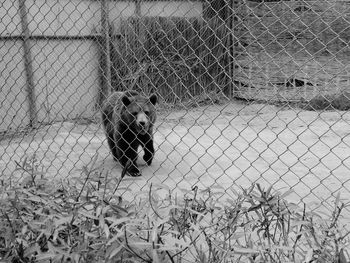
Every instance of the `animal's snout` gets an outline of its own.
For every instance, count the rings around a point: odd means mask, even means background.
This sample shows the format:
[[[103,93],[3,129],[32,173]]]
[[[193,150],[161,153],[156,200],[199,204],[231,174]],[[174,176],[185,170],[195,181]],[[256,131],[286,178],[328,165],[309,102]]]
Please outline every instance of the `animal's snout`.
[[[140,113],[137,118],[137,121],[138,125],[144,128],[147,127],[148,123],[148,119],[146,115],[144,113]]]

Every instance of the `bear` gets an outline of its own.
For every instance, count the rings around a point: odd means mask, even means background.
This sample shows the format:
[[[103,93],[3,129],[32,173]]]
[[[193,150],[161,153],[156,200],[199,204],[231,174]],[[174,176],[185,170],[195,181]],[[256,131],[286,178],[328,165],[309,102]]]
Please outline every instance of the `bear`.
[[[138,157],[138,149],[140,145],[145,152],[143,158],[147,165],[151,165],[154,157],[153,127],[156,120],[156,111],[155,106],[157,102],[157,94],[152,94],[148,97],[142,96],[137,91],[132,90],[124,92],[112,92],[103,103],[101,108],[102,112],[102,121],[110,150],[115,160],[119,162],[126,170],[130,176],[142,176],[136,162]]]

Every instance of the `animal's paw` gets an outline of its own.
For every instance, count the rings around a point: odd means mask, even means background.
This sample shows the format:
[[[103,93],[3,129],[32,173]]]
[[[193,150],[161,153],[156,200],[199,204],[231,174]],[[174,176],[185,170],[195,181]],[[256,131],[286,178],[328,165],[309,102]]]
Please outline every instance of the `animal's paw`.
[[[130,166],[127,172],[128,175],[134,177],[138,177],[142,175],[139,169],[134,165],[133,165],[131,166]]]
[[[146,155],[146,153],[143,157],[144,160],[147,164],[149,167],[152,163],[153,159],[153,155]]]
[[[129,170],[127,174],[132,177],[139,177],[143,175],[139,172],[131,172]]]

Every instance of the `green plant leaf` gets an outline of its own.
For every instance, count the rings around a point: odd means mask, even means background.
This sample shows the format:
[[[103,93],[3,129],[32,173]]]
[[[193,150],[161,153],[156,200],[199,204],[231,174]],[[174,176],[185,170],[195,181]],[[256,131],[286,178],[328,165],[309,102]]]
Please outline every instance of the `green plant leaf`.
[[[152,263],[161,263],[161,262],[159,258],[158,251],[156,249],[152,249]]]
[[[273,248],[276,249],[282,250],[285,251],[292,251],[295,249],[292,247],[286,246],[274,245]]]
[[[235,253],[244,255],[245,254],[258,254],[259,252],[259,250],[250,248],[239,247],[235,246],[231,246],[231,248],[234,252]]]
[[[56,253],[52,251],[48,251],[50,252],[41,253],[36,256],[36,261],[40,262],[41,261],[46,261],[47,263],[47,260],[50,260],[56,257]]]
[[[72,221],[73,215],[70,215],[65,217],[61,217],[59,218],[54,220],[54,223],[56,227],[57,227],[64,224],[70,223]]]
[[[291,225],[291,227],[306,225],[306,226],[310,226],[312,225],[311,222],[304,220],[299,220],[297,221],[292,221],[290,225]]]
[[[163,235],[162,238],[162,240],[164,244],[159,244],[159,245],[158,249],[162,251],[164,250],[168,251],[172,251],[187,248],[185,247],[189,247],[190,243],[191,242],[187,242],[182,238],[177,238],[170,235]]]
[[[87,237],[96,239],[101,236],[98,234],[85,231],[83,231],[84,235]]]
[[[105,224],[103,225],[103,229],[107,239],[108,239],[110,235],[110,231],[108,226],[109,225]]]
[[[35,244],[25,249],[24,253],[24,257],[30,257],[33,253],[37,253],[40,254],[41,252],[40,247],[37,242],[36,244],[35,242]]]
[[[151,248],[153,247],[153,243],[151,242],[132,242],[128,244],[130,245],[128,246],[141,249],[144,248]]]
[[[107,258],[111,259],[116,256],[116,255],[122,251],[123,247],[124,246],[119,243],[120,242],[116,242],[114,243],[109,247],[108,248],[106,252],[106,254]]]
[[[112,222],[112,226],[111,224],[110,228],[114,228],[116,226],[126,223],[130,221],[130,218],[128,217],[119,218],[119,219],[112,217],[106,217],[105,219],[108,221]]]
[[[313,261],[314,251],[312,248],[308,250],[305,256],[303,263],[309,263]]]
[[[78,213],[83,216],[87,218],[88,218],[96,220],[98,219],[98,217],[90,213],[80,210],[79,209]]]

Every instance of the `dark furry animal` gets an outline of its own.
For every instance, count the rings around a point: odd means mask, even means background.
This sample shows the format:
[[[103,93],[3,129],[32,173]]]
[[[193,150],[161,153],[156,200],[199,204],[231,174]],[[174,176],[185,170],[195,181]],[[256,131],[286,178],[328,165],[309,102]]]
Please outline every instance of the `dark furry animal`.
[[[157,97],[154,93],[149,97],[145,97],[134,91],[128,91],[126,92],[114,92],[105,100],[102,106],[102,116],[103,124],[108,142],[109,147],[115,160],[119,161],[124,168],[128,164],[127,173],[132,176],[140,176],[141,174],[136,162],[138,155],[137,151],[139,146],[143,147],[145,153],[143,157],[147,165],[151,165],[154,156],[153,133],[153,127],[156,120],[156,113],[155,106],[157,102]]]

